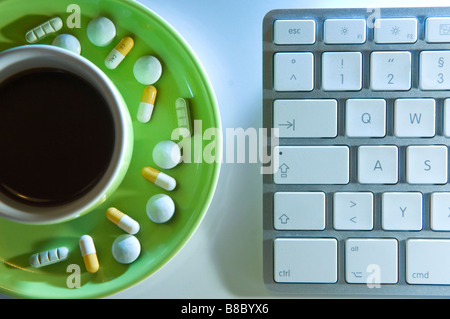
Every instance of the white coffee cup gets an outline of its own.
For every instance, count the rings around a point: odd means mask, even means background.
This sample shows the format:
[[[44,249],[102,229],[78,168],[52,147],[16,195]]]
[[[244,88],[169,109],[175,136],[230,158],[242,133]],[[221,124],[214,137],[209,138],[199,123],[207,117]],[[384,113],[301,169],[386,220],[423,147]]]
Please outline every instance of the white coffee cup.
[[[68,203],[59,206],[39,207],[17,201],[0,192],[0,217],[21,223],[34,224],[48,224],[67,221],[92,211],[108,198],[118,187],[125,176],[131,160],[133,144],[133,132],[131,119],[126,105],[119,91],[108,77],[95,65],[85,58],[62,48],[48,45],[27,45],[10,49],[0,53],[0,83],[14,75],[24,71],[39,68],[51,68],[63,70],[79,76],[91,84],[102,96],[109,107],[113,122],[115,136],[112,157],[106,170],[98,182],[83,196]]]

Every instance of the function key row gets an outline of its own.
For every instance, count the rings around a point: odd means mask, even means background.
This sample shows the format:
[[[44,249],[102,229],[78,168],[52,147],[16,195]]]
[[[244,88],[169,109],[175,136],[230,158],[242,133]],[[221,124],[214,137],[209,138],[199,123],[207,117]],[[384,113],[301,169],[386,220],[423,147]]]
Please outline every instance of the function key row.
[[[315,61],[319,57],[311,52],[279,52],[274,54],[274,90],[279,91],[310,91],[314,90],[315,76],[320,76],[323,91],[360,91],[363,87],[363,52],[322,52],[321,57],[321,75],[314,74]],[[409,91],[412,87],[412,54],[408,51],[373,51],[369,57],[370,89],[377,91]],[[419,89],[424,90],[450,90],[450,51],[422,51],[419,55]]]
[[[367,29],[374,29],[373,38],[375,43],[381,44],[404,43],[415,43],[418,39],[418,22],[416,18],[381,18],[376,20],[368,26],[365,19],[326,19],[323,24],[323,40],[325,44],[364,44],[367,40]],[[278,45],[301,44],[313,44],[317,41],[316,36],[316,20],[312,19],[293,19],[291,20],[275,20],[274,25],[274,43]],[[430,17],[425,20],[425,41],[429,43],[450,43],[450,17]]]

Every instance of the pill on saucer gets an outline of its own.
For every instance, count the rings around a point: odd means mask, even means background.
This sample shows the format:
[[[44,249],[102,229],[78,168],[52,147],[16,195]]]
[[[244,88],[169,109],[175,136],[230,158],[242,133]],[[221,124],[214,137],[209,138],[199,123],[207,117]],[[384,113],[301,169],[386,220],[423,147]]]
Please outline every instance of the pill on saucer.
[[[105,17],[99,17],[90,21],[87,27],[87,34],[88,38],[92,44],[99,47],[103,47],[108,45],[112,42],[116,35],[116,29],[114,23],[109,19]]]
[[[63,25],[63,21],[60,17],[56,17],[47,21],[27,32],[25,36],[26,41],[31,44],[43,39],[49,35],[58,31],[62,29]]]
[[[60,262],[67,259],[69,255],[69,251],[67,247],[60,247],[58,248],[57,248],[38,253],[34,254],[29,258],[29,262],[31,266],[35,268],[39,268],[45,266]]]
[[[94,242],[91,236],[87,235],[83,235],[80,239],[79,244],[84,263],[87,271],[91,273],[94,273],[98,271],[99,267],[99,263]]]
[[[77,38],[72,35],[68,34],[61,34],[56,37],[53,42],[52,45],[63,48],[72,52],[79,55],[81,52],[81,45]]]
[[[105,60],[105,64],[107,68],[112,69],[113,69],[117,68],[119,64],[123,61],[127,54],[130,52],[134,45],[134,39],[128,36],[122,39],[111,51],[108,55]]]
[[[180,148],[177,143],[169,140],[167,141],[162,141],[157,144],[154,148],[152,153],[155,164],[164,169],[170,169],[174,167],[180,163],[181,157],[181,152]]]
[[[151,167],[144,167],[141,171],[141,175],[146,179],[150,181],[156,185],[164,189],[169,191],[173,190],[176,186],[176,181],[170,176],[155,169]]]
[[[163,194],[158,194],[151,197],[148,201],[146,207],[147,216],[155,223],[165,223],[171,219],[175,211],[175,205],[171,197],[167,195]]]
[[[186,99],[182,98],[178,98],[175,103],[177,119],[178,127],[181,128],[186,129],[190,136],[192,136],[192,129],[190,113],[189,101]]]
[[[156,88],[153,86],[148,86],[144,88],[144,90],[139,107],[137,115],[137,119],[141,122],[143,123],[147,123],[151,118],[155,103],[157,92]]]
[[[133,219],[116,208],[115,207],[111,207],[107,209],[106,213],[106,217],[120,228],[130,234],[135,234],[139,231],[140,227],[139,223],[137,222]]]
[[[121,235],[115,239],[112,245],[112,254],[115,260],[120,263],[125,264],[129,264],[136,260],[140,254],[141,248],[139,241],[135,236],[127,234],[123,234],[125,235]]]
[[[162,66],[160,62],[156,57],[152,56],[143,56],[136,61],[134,65],[133,72],[135,77],[138,82],[145,85],[149,85],[153,84],[158,81],[161,76],[162,72]]]

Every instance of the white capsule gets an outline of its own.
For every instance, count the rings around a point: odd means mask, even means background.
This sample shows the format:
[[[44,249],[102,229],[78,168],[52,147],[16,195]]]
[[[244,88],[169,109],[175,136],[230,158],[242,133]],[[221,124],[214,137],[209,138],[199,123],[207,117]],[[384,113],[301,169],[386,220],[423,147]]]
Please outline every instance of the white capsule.
[[[26,41],[31,44],[43,39],[49,35],[58,31],[62,29],[63,25],[63,22],[61,18],[57,17],[56,17],[47,21],[27,32],[25,36]]]
[[[142,176],[156,185],[166,190],[171,191],[176,188],[176,180],[170,176],[151,167],[144,167],[141,171]]]
[[[153,222],[158,223],[164,223],[170,220],[174,214],[175,210],[175,205],[172,199],[168,195],[162,194],[158,194],[151,197],[148,201],[146,207],[146,212],[148,216]]]
[[[99,47],[103,47],[108,45],[112,42],[116,35],[116,29],[114,23],[106,17],[99,17],[90,21],[87,27],[87,35],[92,44]]]
[[[140,244],[138,240],[134,235],[125,234],[116,238],[113,243],[112,248],[112,254],[115,260],[120,263],[125,264],[129,264],[136,260],[140,254],[141,248]]]
[[[93,273],[97,272],[99,268],[99,263],[94,242],[91,236],[87,235],[83,235],[80,239],[79,244],[84,263],[86,268],[88,272]]]
[[[177,143],[169,140],[167,141],[163,141],[158,143],[154,148],[152,153],[154,162],[160,167],[164,169],[169,169],[173,168],[180,163],[181,159],[181,152],[180,148]]]
[[[137,222],[133,219],[116,208],[115,207],[111,207],[107,209],[106,213],[106,217],[120,228],[130,234],[135,234],[139,231],[140,227],[139,223]]]
[[[162,72],[162,66],[160,62],[156,57],[152,56],[143,56],[136,61],[133,70],[134,75],[137,81],[145,85],[150,85],[158,81],[161,76]]]
[[[37,268],[53,264],[67,259],[69,255],[69,251],[68,248],[64,247],[61,247],[50,250],[49,250],[39,253],[34,254],[29,258],[29,262],[32,267]]]
[[[72,35],[68,34],[61,34],[56,37],[53,42],[52,45],[63,48],[72,52],[79,55],[81,52],[81,45],[77,38]]]

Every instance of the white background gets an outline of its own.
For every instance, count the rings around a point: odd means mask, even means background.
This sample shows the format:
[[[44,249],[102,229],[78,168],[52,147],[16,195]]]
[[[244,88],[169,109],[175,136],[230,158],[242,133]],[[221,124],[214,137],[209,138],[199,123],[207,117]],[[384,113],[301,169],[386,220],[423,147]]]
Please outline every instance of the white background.
[[[262,178],[259,172],[259,164],[223,164],[218,186],[210,207],[199,229],[180,252],[158,272],[133,287],[112,296],[118,298],[259,298],[275,297],[264,287],[262,273]],[[159,15],[175,28],[190,45],[199,58],[213,85],[219,105],[223,128],[261,128],[262,116],[262,24],[264,15],[272,9],[289,8],[337,7],[356,7],[373,8],[387,6],[437,6],[448,5],[448,1],[403,0],[367,1],[361,0],[345,1],[318,0],[314,1],[302,0],[141,0],[140,2]]]

